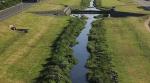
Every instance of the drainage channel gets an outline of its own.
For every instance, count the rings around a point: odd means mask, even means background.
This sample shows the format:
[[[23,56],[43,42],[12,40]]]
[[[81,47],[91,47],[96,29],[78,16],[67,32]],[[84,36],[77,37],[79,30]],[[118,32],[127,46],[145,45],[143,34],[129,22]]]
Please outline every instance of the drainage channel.
[[[85,27],[79,35],[76,40],[77,40],[78,44],[73,47],[72,50],[73,48],[73,53],[74,57],[78,60],[78,64],[75,65],[72,69],[70,75],[71,73],[71,77],[72,83],[88,83],[86,73],[87,75],[88,70],[85,66],[87,62],[87,58],[88,59],[90,55],[87,49],[88,41],[88,35],[90,31],[90,30],[92,27],[92,22],[96,20],[94,17],[94,16],[98,16],[100,14],[82,14],[87,17],[89,18],[86,20],[86,22]],[[99,10],[94,7],[94,0],[91,0],[89,8],[85,9],[86,10]]]

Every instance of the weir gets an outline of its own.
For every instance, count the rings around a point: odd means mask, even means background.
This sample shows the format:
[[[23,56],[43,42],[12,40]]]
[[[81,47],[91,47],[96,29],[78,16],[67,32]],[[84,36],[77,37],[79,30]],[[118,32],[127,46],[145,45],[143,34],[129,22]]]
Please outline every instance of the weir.
[[[72,9],[71,14],[109,14],[109,11],[108,11],[102,10],[104,11],[96,10],[82,10],[84,11],[80,10],[73,10]]]

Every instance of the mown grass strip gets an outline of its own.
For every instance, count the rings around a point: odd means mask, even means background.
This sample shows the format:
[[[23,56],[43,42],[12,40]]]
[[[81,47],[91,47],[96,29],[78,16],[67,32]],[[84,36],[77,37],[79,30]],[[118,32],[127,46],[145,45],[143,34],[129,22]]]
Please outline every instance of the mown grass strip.
[[[106,44],[106,40],[105,33],[106,31],[104,27],[100,25],[104,22],[102,20],[98,20],[96,21],[92,24],[93,27],[90,32],[89,38],[88,49],[91,55],[87,63],[87,67],[89,70],[87,75],[88,79],[89,82],[92,83],[118,83],[117,77],[117,73],[112,69],[113,67],[112,63],[111,62],[111,56],[108,45]]]
[[[150,73],[144,73],[147,72],[150,70],[149,57],[150,52],[147,50],[150,50],[150,44],[149,33],[144,27],[144,20],[140,20],[143,18],[139,17],[130,17],[126,18],[113,18],[105,19],[105,21],[102,25],[106,28],[107,42],[109,46],[112,51],[112,62],[115,67],[114,69],[117,71],[119,78],[120,79],[118,79],[120,83],[149,83],[150,81]]]
[[[71,83],[69,74],[70,71],[72,66],[75,64],[75,60],[72,54],[72,50],[71,48],[75,43],[76,45],[76,37],[79,35],[80,31],[85,27],[83,27],[85,22],[81,19],[77,18],[71,18],[71,20],[69,20],[69,24],[65,27],[63,31],[58,37],[55,41],[52,47],[53,48],[52,50],[52,54],[49,54],[52,56],[48,59],[47,60],[47,64],[44,65],[44,69],[41,71],[39,76],[36,80],[35,83]]]

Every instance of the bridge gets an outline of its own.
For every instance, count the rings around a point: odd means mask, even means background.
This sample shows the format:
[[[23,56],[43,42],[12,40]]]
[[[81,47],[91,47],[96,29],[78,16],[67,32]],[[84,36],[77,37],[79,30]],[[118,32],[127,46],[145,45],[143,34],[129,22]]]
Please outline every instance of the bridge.
[[[109,11],[103,10],[81,10],[83,11],[79,10],[73,10],[72,9],[71,14],[109,14]]]

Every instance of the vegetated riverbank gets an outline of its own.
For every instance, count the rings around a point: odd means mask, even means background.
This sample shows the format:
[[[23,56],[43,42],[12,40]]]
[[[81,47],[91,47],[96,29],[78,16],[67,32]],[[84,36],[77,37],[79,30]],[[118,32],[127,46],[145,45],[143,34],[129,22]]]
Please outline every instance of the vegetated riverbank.
[[[89,51],[91,56],[90,57],[87,63],[87,67],[89,70],[87,76],[88,79],[90,83],[118,83],[117,77],[117,73],[113,70],[113,66],[111,62],[111,56],[108,45],[107,46],[106,41],[105,32],[106,32],[105,28],[101,25],[103,22],[102,18],[101,20],[96,20],[98,21],[93,22],[91,31],[90,32],[89,38],[88,49]]]
[[[47,64],[44,65],[44,69],[41,72],[39,76],[36,80],[35,83],[71,83],[70,79],[68,78],[70,78],[69,73],[73,65],[74,63],[75,65],[75,60],[72,54],[72,48],[71,48],[75,43],[76,45],[76,37],[79,35],[80,31],[85,27],[83,27],[85,23],[86,22],[82,19],[78,18],[72,18],[69,20],[69,24],[65,27],[63,31],[55,41],[52,47],[52,49],[53,47],[51,56],[48,60],[47,58]]]
[[[107,45],[108,45],[112,55],[112,64],[116,67],[112,68],[117,72],[118,76],[118,79],[119,83],[149,83],[150,81],[150,73],[148,73],[148,72],[150,68],[149,59],[150,51],[148,51],[150,48],[150,42],[149,33],[146,29],[144,25],[144,19],[142,19],[146,17],[134,16],[118,17],[113,17],[105,18],[104,23],[102,23],[102,26],[105,27],[106,31],[106,35]],[[117,11],[133,13],[141,13],[148,14],[149,12],[142,9],[138,8],[138,5],[129,5],[135,3],[132,1],[129,2],[129,0],[101,0],[101,5],[96,5],[100,7],[101,6],[105,8],[110,8],[114,6],[116,7],[115,10]],[[122,5],[120,4],[125,4],[128,6],[119,6],[117,5]]]

